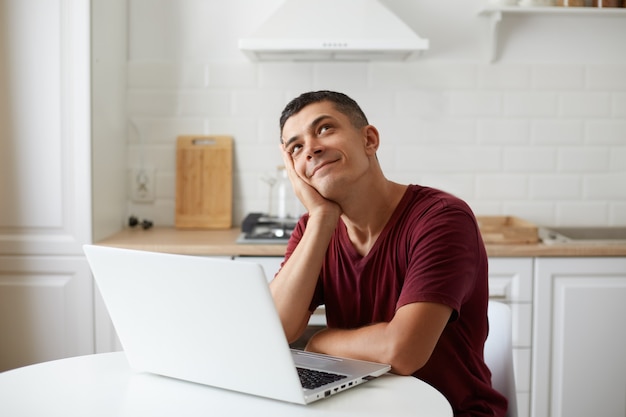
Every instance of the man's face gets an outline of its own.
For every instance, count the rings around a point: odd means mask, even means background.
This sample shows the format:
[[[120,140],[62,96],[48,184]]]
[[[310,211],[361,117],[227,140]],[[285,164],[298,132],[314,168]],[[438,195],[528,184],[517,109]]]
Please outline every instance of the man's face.
[[[347,116],[336,110],[331,102],[325,101],[309,105],[289,118],[284,125],[282,133],[282,138],[286,151],[291,155],[297,174],[306,182],[327,198],[335,200],[340,197],[341,192],[366,173],[370,163],[369,157],[374,156],[378,143],[377,131],[371,126],[367,126],[360,129],[354,127]],[[371,143],[374,132],[376,134],[375,147]]]

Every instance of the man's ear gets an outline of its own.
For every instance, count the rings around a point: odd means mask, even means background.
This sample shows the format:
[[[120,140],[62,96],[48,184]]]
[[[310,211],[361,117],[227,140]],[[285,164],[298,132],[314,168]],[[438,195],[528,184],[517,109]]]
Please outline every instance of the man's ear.
[[[368,125],[363,128],[364,130],[364,134],[365,146],[366,152],[370,155],[375,155],[380,143],[378,130],[372,125]]]

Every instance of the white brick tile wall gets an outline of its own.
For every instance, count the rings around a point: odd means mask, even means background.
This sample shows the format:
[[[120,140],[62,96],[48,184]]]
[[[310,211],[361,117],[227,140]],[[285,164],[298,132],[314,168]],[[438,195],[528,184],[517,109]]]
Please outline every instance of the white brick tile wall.
[[[624,145],[626,142],[626,119],[622,120],[605,119],[601,120],[592,120],[586,123],[585,135],[587,143],[593,144]]]
[[[608,203],[600,201],[596,202],[577,201],[575,202],[562,202],[557,204],[556,217],[556,224],[563,225],[582,224],[592,226],[599,226],[608,224],[609,220],[609,212]]]
[[[491,145],[498,144],[503,146],[528,144],[530,140],[530,122],[526,120],[510,119],[488,119],[477,121],[478,141],[481,144]]]
[[[129,210],[160,224],[173,224],[175,191],[175,140],[179,134],[225,134],[234,136],[235,181],[234,216],[236,224],[247,212],[267,209],[267,188],[260,178],[271,173],[282,162],[277,147],[279,136],[278,117],[287,101],[306,90],[333,89],[346,92],[360,103],[371,122],[379,129],[382,141],[378,156],[389,179],[435,186],[465,197],[477,214],[510,214],[543,224],[575,224],[626,225],[626,99],[626,66],[620,57],[611,58],[611,47],[599,48],[590,39],[585,52],[571,52],[568,59],[560,59],[552,51],[556,37],[546,36],[561,19],[533,18],[529,23],[551,22],[547,31],[520,28],[524,36],[505,36],[500,45],[499,60],[493,64],[470,58],[483,47],[487,21],[474,15],[454,29],[425,23],[424,35],[433,34],[431,48],[422,59],[407,62],[259,63],[248,61],[234,45],[280,5],[281,0],[221,2],[190,0],[132,0],[128,9],[127,116],[128,168],[144,164],[155,169],[157,198],[154,204],[129,204]],[[603,25],[599,33],[617,29],[612,19],[591,19]]]
[[[175,139],[180,134],[224,134],[234,136],[234,220],[237,224],[247,212],[267,210],[269,188],[260,178],[273,174],[276,166],[282,163],[278,147],[279,134],[278,117],[287,101],[304,91],[326,88],[344,91],[358,101],[382,137],[378,157],[389,179],[438,187],[465,198],[477,214],[512,214],[544,225],[599,224],[626,225],[626,94],[620,76],[624,66],[443,64],[423,63],[296,63],[200,62],[145,60],[128,63],[127,114],[128,168],[144,165],[155,169],[156,201],[152,204],[129,204],[129,212],[162,224],[173,224],[175,192]]]
[[[159,92],[152,90],[129,90],[127,93],[127,112],[131,117],[160,116],[171,116],[175,114],[173,110],[175,101],[176,93],[172,92]]]
[[[606,117],[610,115],[611,109],[610,103],[611,97],[609,93],[595,92],[567,92],[561,94],[559,98],[559,105],[561,110],[561,114],[566,117]]]
[[[501,166],[500,155],[500,149],[492,147],[479,148],[475,147],[449,146],[404,146],[397,148],[395,158],[397,165],[396,170],[401,171],[414,171],[418,173],[431,173],[435,172],[448,173],[495,172],[499,170]]]
[[[503,169],[505,172],[526,173],[540,173],[551,172],[555,170],[556,162],[556,149],[551,148],[539,147],[526,148],[518,147],[508,147],[503,150]]]
[[[258,122],[256,118],[222,117],[216,118],[208,118],[208,134],[233,136],[235,142],[235,146],[241,146],[249,144],[258,144]]]
[[[611,116],[621,118],[626,118],[626,93],[613,93],[611,97]]]
[[[626,173],[617,173],[615,174],[607,174],[587,175],[584,180],[584,198],[587,200],[613,200],[617,199],[622,201],[626,201]]]
[[[411,116],[415,118],[434,119],[439,119],[447,116],[450,112],[450,96],[444,92],[438,91],[431,91],[415,90],[408,92],[401,92],[396,94],[396,113],[400,116]]]
[[[127,157],[128,159],[128,168],[137,168],[144,166],[148,168],[152,168],[156,170],[155,174],[158,175],[167,172],[175,172],[176,166],[175,150],[176,151],[175,141],[170,144],[164,145],[140,146],[136,144],[129,144]]]
[[[205,91],[195,91],[184,90],[178,91],[130,90],[127,96],[128,113],[132,116],[205,116],[209,115],[216,116],[223,116],[230,115],[230,108],[231,98],[229,92],[213,91],[209,92]]]
[[[531,85],[531,67],[526,65],[504,65],[502,66],[485,66],[481,67],[478,73],[478,86],[485,89],[496,89],[515,90],[528,89]]]
[[[367,67],[358,63],[321,63],[314,66],[312,89],[317,90],[338,90],[342,91],[355,90],[362,90],[368,86],[369,72]]]
[[[611,203],[609,211],[609,225],[622,225],[626,224],[626,203]]]
[[[417,81],[420,77],[416,72],[417,70],[415,65],[411,65],[399,66],[392,63],[381,62],[379,63],[373,63],[368,66],[368,85],[366,86],[376,90],[389,90],[406,88],[408,86],[415,87]],[[335,85],[339,80],[331,74],[334,72],[331,66],[326,67],[328,74],[332,79],[332,84]],[[348,81],[348,87],[350,87],[351,81]],[[342,88],[337,91],[346,91]],[[360,72],[357,76],[359,79]]]
[[[626,172],[626,148],[622,147],[615,147],[611,148],[610,155],[610,163],[609,167],[610,171],[622,173]]]
[[[553,119],[549,120],[537,120],[532,123],[531,138],[533,144],[542,145],[563,145],[565,146],[570,145],[582,144],[584,136],[584,122],[580,120],[570,120]]]
[[[282,92],[279,90],[253,89],[233,92],[232,97],[233,107],[230,116],[245,117],[269,117],[279,115],[285,104]]]
[[[257,145],[246,145],[244,146],[236,146],[234,157],[235,165],[238,172],[249,174],[258,173],[259,179],[265,172],[273,172],[278,164],[280,164],[279,160],[280,156],[277,145],[275,146]],[[269,161],[274,161],[270,165]]]
[[[168,172],[163,171],[157,175],[156,174],[155,181],[156,185],[155,192],[156,198],[160,200],[167,200],[171,201],[175,199],[176,193],[176,176],[174,172]]]
[[[166,62],[129,62],[128,67],[127,81],[130,89],[153,88],[157,89],[184,88],[201,88],[206,86],[208,81],[206,65],[202,64],[186,63],[179,64]]]
[[[526,213],[522,218],[530,219],[537,224],[546,226],[558,224],[556,212],[556,204],[552,202],[519,201],[518,201],[508,201],[503,203],[499,213]]]
[[[207,75],[208,78],[207,83],[210,88],[230,88],[234,89],[239,88],[255,88],[258,84],[258,80],[259,76],[257,66],[241,63],[212,63],[208,66]]]
[[[624,75],[626,72],[626,65],[614,65],[610,66],[606,65],[590,65],[587,67],[586,78],[586,84],[588,88],[596,90],[614,91],[619,90],[626,91],[626,78]]]
[[[470,92],[460,91],[450,92],[451,110],[451,114],[455,116],[468,117],[481,117],[498,116],[502,114],[502,94],[498,92],[474,91]]]
[[[385,117],[391,117],[396,118],[401,115],[397,106],[392,92],[383,90],[375,90],[364,89],[362,90],[349,91],[339,90],[351,96],[355,100],[357,101],[368,118],[369,122],[376,125],[379,119]]]
[[[474,175],[462,174],[426,174],[421,177],[421,181],[431,187],[442,189],[447,191],[461,198],[466,199],[474,198],[476,191],[476,181]]]
[[[585,70],[583,66],[571,65],[547,65],[543,66],[537,66],[532,68],[532,88],[539,90],[582,90],[585,84]]]
[[[180,118],[168,117],[135,117],[130,120],[130,125],[128,129],[128,142],[133,143],[143,143],[147,145],[159,143],[170,144],[175,141],[178,136],[188,134],[206,134],[206,119],[199,117],[184,117]]]
[[[258,63],[259,79],[259,87],[263,89],[271,88],[272,89],[277,88],[281,89],[290,88],[309,90],[313,87],[314,64],[306,63]]]
[[[604,171],[609,169],[610,153],[609,148],[599,147],[573,147],[571,148],[561,148],[558,152],[558,161],[557,166],[560,172],[596,173]]]
[[[468,90],[477,88],[478,67],[475,65],[461,63],[456,65],[439,65],[435,64],[419,65],[415,65],[408,67],[412,72],[412,77],[406,85],[416,88],[430,90]]]
[[[476,195],[478,198],[496,200],[526,200],[528,197],[528,180],[527,176],[519,174],[501,174],[487,175],[481,174],[477,176]]]
[[[422,124],[422,141],[426,143],[449,144],[466,145],[471,144],[476,142],[476,121],[464,119],[460,120],[455,119],[433,120],[427,119]]]
[[[557,94],[546,92],[516,92],[514,93],[508,93],[504,94],[503,100],[504,114],[507,116],[520,117],[551,117],[555,116],[557,109]]]
[[[533,175],[530,179],[530,188],[529,195],[530,199],[535,200],[549,201],[576,200],[581,199],[582,195],[582,184],[581,180],[582,176],[578,175],[560,175],[553,174],[549,175]]]

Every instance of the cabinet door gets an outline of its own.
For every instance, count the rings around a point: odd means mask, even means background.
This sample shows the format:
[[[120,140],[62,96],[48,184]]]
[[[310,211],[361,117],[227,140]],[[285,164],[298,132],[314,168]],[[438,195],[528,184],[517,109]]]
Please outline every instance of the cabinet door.
[[[1,2],[0,17],[3,26],[0,32],[0,109],[0,370],[37,362],[93,352],[93,326],[92,287],[89,271],[82,255],[82,245],[91,241],[91,134],[90,77],[90,1],[38,1],[6,0]]]
[[[3,27],[0,33],[1,60],[0,79],[0,214],[0,254],[42,254],[55,255],[82,254],[81,246],[91,240],[90,133],[89,1],[49,1],[41,2],[10,0],[1,3]]]
[[[533,258],[491,258],[489,260],[489,294],[491,299],[509,304],[512,312],[513,357],[517,397],[518,415],[524,417],[529,416],[530,398],[530,390],[532,330],[532,298]]]
[[[532,401],[533,415],[537,417],[609,417],[626,415],[626,327],[623,322],[626,315],[626,258],[538,258],[536,264],[533,375]]]
[[[40,362],[93,353],[94,344],[92,297],[92,282],[89,267],[84,257],[21,257],[0,257],[0,340],[2,340],[0,352],[0,372],[5,370]]]

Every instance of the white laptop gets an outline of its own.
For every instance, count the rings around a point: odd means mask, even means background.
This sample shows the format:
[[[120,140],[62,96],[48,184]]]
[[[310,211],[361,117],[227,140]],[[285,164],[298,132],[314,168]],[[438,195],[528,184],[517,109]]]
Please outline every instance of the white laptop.
[[[261,266],[251,262],[158,253],[89,245],[84,245],[84,251],[129,363],[133,369],[288,402],[306,404],[343,391],[386,373],[390,369],[388,365],[338,358],[290,349],[286,339]],[[338,375],[326,378],[334,381],[315,388],[303,388],[299,374],[316,370]]]

